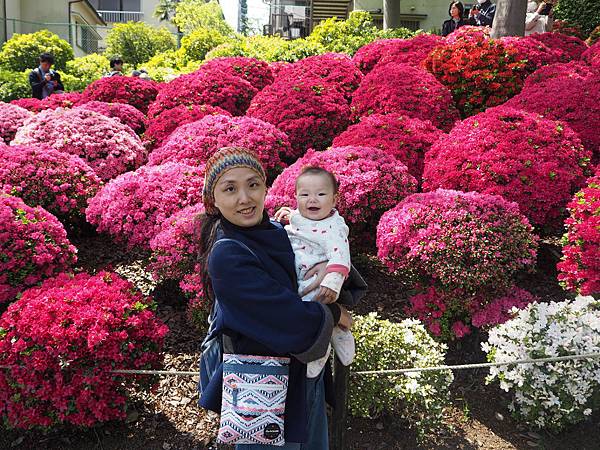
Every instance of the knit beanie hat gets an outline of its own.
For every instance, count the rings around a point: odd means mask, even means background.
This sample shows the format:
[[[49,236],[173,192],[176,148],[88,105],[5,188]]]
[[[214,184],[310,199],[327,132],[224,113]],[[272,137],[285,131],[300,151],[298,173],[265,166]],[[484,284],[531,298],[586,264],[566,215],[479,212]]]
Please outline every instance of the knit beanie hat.
[[[266,176],[263,166],[254,153],[247,149],[239,147],[224,147],[211,156],[206,163],[205,170],[205,176],[203,190],[203,203],[207,214],[217,214],[218,210],[214,204],[214,189],[220,177],[227,171],[234,168],[246,167],[253,170],[259,175],[263,182],[266,182]]]

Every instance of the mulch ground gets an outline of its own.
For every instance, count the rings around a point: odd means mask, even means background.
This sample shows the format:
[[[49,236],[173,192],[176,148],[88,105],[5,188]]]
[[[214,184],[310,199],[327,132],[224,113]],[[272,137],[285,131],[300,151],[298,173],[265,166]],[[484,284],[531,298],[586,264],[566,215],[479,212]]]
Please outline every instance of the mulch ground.
[[[452,406],[447,412],[447,429],[430,439],[428,443],[418,445],[414,434],[401,418],[392,416],[369,419],[350,418],[347,425],[347,448],[359,450],[408,449],[499,449],[600,450],[600,414],[593,415],[589,420],[558,435],[530,430],[513,421],[507,409],[509,397],[494,384],[485,385],[486,369],[470,371],[457,371],[451,388]],[[0,449],[39,450],[97,450],[189,450],[212,449],[217,422],[216,416],[197,408],[197,377],[162,377],[156,391],[150,394],[132,393],[133,403],[126,423],[110,423],[85,431],[69,427],[50,431],[23,432],[0,428]],[[101,236],[92,235],[73,239],[79,250],[79,268],[90,272],[109,267],[131,280],[145,293],[154,295],[159,304],[158,313],[171,330],[166,342],[165,367],[170,370],[197,371],[198,348],[203,336],[186,319],[185,303],[175,288],[168,285],[156,286],[145,268],[146,255],[142,252],[128,252]],[[355,263],[369,284],[369,294],[356,311],[362,314],[375,311],[383,318],[398,321],[404,318],[403,309],[407,301],[407,290],[398,277],[390,276],[374,257],[355,258]],[[555,265],[560,249],[556,240],[546,240],[541,248],[536,273],[521,276],[518,285],[547,300],[560,300],[566,296],[556,282]],[[447,363],[483,362],[484,358],[479,345],[485,338],[483,332],[450,344]]]

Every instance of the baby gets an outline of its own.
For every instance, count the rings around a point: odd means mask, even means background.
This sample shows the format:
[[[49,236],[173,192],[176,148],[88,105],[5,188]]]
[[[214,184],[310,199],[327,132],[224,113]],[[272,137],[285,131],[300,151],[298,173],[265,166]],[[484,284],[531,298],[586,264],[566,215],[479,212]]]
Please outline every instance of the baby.
[[[348,228],[344,220],[334,208],[338,191],[337,180],[332,173],[320,167],[308,166],[303,169],[297,178],[295,187],[297,204],[297,211],[284,207],[277,211],[275,219],[279,221],[288,219],[289,223],[285,228],[289,237],[295,256],[295,263],[300,293],[314,281],[315,276],[304,281],[305,273],[317,263],[327,261],[327,272],[318,290],[314,290],[303,296],[303,301],[313,301],[317,299],[323,303],[331,303],[337,300],[343,283],[350,270],[350,256],[348,238]],[[355,343],[350,331],[335,327],[333,331],[331,344],[342,364],[349,365],[355,357]],[[326,363],[331,350],[331,345],[323,358],[309,363],[307,367],[307,377],[312,378],[317,377]]]

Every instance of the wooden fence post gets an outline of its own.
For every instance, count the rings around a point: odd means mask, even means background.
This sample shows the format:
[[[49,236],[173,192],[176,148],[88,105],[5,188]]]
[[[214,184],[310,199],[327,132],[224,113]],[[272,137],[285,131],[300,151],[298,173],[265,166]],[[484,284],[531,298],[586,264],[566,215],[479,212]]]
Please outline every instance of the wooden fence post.
[[[347,450],[346,439],[347,405],[347,400],[349,381],[350,370],[349,366],[343,366],[337,357],[334,360],[334,393],[336,406],[333,410],[332,415],[332,446],[331,450]]]

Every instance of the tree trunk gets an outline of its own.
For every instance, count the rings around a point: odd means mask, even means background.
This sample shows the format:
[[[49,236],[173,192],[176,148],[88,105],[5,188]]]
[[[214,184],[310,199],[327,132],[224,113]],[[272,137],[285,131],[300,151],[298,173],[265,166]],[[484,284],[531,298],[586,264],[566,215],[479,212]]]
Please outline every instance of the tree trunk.
[[[383,29],[396,28],[400,28],[400,0],[383,0]]]
[[[527,7],[527,0],[497,0],[495,17],[494,18],[491,36],[493,38],[498,38],[506,36],[523,36],[525,28],[525,19]]]

